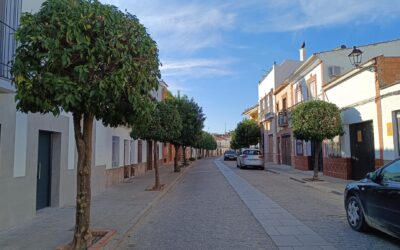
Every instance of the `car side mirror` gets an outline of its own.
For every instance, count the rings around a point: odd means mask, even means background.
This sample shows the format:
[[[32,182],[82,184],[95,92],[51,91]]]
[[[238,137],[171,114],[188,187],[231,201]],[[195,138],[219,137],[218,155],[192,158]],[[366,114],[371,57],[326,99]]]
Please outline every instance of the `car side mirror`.
[[[367,173],[366,178],[376,183],[379,183],[380,181],[380,176],[379,172],[375,171],[376,172],[371,172]]]

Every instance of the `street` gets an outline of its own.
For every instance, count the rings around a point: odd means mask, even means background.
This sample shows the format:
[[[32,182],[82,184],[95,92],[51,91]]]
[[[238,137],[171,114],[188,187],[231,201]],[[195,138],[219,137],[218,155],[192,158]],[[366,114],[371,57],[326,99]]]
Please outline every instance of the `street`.
[[[125,239],[119,248],[123,249],[281,249],[399,249],[399,241],[375,230],[367,233],[359,233],[352,230],[347,223],[343,206],[343,198],[340,194],[326,192],[290,179],[286,176],[267,171],[253,170],[241,170],[236,168],[236,161],[226,162],[216,158],[200,162],[186,172],[182,179],[165,195],[141,221],[125,235]]]

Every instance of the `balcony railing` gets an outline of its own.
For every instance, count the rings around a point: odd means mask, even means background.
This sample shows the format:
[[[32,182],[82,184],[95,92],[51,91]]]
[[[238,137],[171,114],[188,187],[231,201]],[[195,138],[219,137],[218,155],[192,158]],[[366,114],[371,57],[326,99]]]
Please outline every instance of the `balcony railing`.
[[[287,127],[289,124],[289,113],[287,111],[283,111],[278,113],[278,126],[281,127]]]
[[[16,42],[14,38],[15,29],[11,26],[4,22],[0,20],[0,77],[6,79],[11,80],[11,72],[10,74],[11,65],[10,63],[15,52],[16,46]]]

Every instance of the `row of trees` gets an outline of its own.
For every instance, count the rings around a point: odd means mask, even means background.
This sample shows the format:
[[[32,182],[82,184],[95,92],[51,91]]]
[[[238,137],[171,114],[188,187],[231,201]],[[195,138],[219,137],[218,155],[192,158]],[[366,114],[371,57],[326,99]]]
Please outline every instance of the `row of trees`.
[[[182,148],[184,164],[187,164],[186,153],[186,147],[196,147],[200,149],[206,149],[208,145],[201,143],[204,133],[202,130],[205,118],[201,108],[194,100],[187,97],[178,95],[177,97],[170,96],[160,102],[153,102],[151,111],[145,115],[140,123],[132,124],[131,137],[135,139],[143,139],[153,144],[155,179],[155,184],[152,190],[161,190],[161,184],[159,175],[158,160],[159,158],[158,153],[157,142],[172,143],[175,149],[174,168],[174,172],[180,172],[180,166],[178,163],[178,153],[180,148]]]
[[[236,129],[232,132],[231,139],[230,147],[233,149],[247,148],[252,145],[256,145],[259,143],[261,134],[259,125],[256,121],[247,119],[244,119],[244,120],[238,123]]]
[[[209,142],[203,143],[203,125],[205,118],[201,108],[191,99],[179,96],[156,103],[151,93],[158,88],[160,77],[158,50],[156,42],[152,39],[136,16],[126,12],[119,11],[116,7],[103,4],[96,0],[46,0],[36,14],[26,13],[22,15],[20,25],[15,35],[18,45],[12,67],[13,81],[16,87],[17,109],[23,112],[51,113],[56,116],[63,112],[72,113],[75,138],[78,155],[77,170],[77,191],[75,224],[73,240],[69,247],[73,249],[87,249],[91,244],[93,238],[90,228],[92,146],[93,125],[95,120],[103,121],[104,126],[114,127],[122,125],[132,127],[132,137],[155,141],[173,143],[176,153],[181,146],[184,150],[191,145],[210,150]],[[160,186],[158,167],[155,167],[156,182],[154,188],[159,190]],[[181,171],[175,157],[175,172]],[[156,143],[154,143],[155,165],[157,157]]]

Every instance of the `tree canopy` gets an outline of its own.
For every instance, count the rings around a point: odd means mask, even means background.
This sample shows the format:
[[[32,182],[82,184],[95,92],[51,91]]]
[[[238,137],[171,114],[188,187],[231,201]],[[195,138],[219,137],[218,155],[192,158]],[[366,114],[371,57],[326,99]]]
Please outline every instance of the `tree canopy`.
[[[105,124],[114,126],[131,123],[148,110],[151,90],[157,88],[160,75],[157,46],[144,27],[134,15],[119,11],[116,7],[102,4],[96,0],[78,0],[74,1],[66,0],[47,0],[43,4],[41,9],[35,14],[25,13],[21,18],[21,24],[16,33],[18,46],[12,68],[16,90],[17,108],[22,111],[29,112],[52,113],[56,115],[63,111],[79,114],[93,114],[97,119],[101,119]]]
[[[211,134],[205,131],[202,131],[201,135],[198,140],[195,146],[196,147],[200,149],[211,150],[216,150],[217,148],[217,143],[215,137]]]
[[[254,145],[258,144],[261,136],[260,133],[260,128],[256,121],[251,120],[247,119],[245,119],[239,123],[238,124],[233,134],[232,135],[231,143],[231,147],[236,149],[241,148],[246,148],[252,145]]]
[[[313,140],[322,141],[325,139],[331,139],[338,135],[343,134],[343,130],[341,120],[340,111],[336,105],[334,104],[319,100],[311,100],[297,105],[291,113],[291,117],[290,124],[295,137],[301,140]]]
[[[194,146],[196,143],[196,141],[201,133],[204,126],[205,117],[201,107],[192,99],[190,99],[186,96],[182,97],[178,95],[177,97],[171,99],[171,102],[176,106],[182,121],[182,127],[181,132],[179,137],[175,139],[172,143],[184,146]]]
[[[160,102],[155,103],[155,106],[150,115],[146,117],[146,120],[144,120],[140,123],[133,125],[131,134],[132,138],[136,139],[153,140],[163,142],[168,142],[172,141],[176,138],[180,137],[182,126],[182,121],[180,116],[176,107],[173,103],[171,99],[167,99]]]
[[[24,13],[21,18],[19,27],[16,32],[17,48],[11,71],[16,88],[17,108],[23,112],[37,112],[58,115],[63,111],[72,113],[74,125],[75,139],[78,152],[77,177],[76,218],[74,237],[71,247],[75,249],[88,249],[93,238],[90,229],[90,212],[91,190],[90,186],[92,158],[92,139],[94,118],[100,120],[106,125],[115,126],[133,124],[143,119],[152,107],[151,91],[158,87],[160,75],[157,45],[137,18],[133,15],[119,11],[116,7],[102,4],[96,0],[47,0],[42,5],[41,9],[34,14]]]

